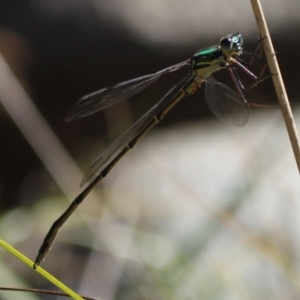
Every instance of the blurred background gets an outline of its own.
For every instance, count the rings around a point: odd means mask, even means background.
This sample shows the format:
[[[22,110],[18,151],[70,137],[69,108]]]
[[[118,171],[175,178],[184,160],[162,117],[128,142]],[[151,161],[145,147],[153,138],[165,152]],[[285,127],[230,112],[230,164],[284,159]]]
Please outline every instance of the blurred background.
[[[299,240],[299,176],[285,127],[279,109],[253,110],[249,124],[242,128],[225,125],[214,117],[205,104],[204,89],[183,100],[128,154],[117,165],[87,198],[62,229],[42,266],[80,293],[102,299],[300,299]],[[222,1],[120,0],[0,0],[0,167],[0,236],[34,260],[45,235],[53,222],[81,190],[79,186],[82,176],[100,153],[158,100],[171,87],[182,78],[185,71],[168,75],[141,95],[92,116],[69,123],[63,122],[67,113],[81,96],[110,85],[157,71],[187,59],[198,50],[218,43],[222,36],[239,31],[244,37],[244,50],[251,52],[256,45],[258,32],[249,1],[231,0]],[[266,0],[262,3],[296,121],[300,118],[297,106],[299,95],[298,87],[300,8],[299,0]],[[49,283],[2,250],[1,255],[0,285],[54,289]],[[246,94],[247,98],[274,104],[277,99],[270,79]],[[56,297],[0,292],[0,299],[52,299]],[[221,71],[216,78],[232,87],[227,71]],[[266,62],[264,58],[251,68],[256,74]]]

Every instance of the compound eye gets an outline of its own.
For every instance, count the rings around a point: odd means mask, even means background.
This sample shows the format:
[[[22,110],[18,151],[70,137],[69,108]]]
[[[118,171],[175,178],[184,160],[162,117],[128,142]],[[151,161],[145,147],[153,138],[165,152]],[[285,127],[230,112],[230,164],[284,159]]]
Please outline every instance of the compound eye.
[[[231,50],[232,46],[233,46],[233,42],[231,38],[227,37],[223,38],[220,41],[220,46],[221,50],[226,52],[230,50]]]

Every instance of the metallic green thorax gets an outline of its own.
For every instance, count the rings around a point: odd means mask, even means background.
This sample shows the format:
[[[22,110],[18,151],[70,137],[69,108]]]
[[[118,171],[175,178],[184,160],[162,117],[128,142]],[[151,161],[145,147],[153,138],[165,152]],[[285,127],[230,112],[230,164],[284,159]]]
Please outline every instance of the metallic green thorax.
[[[214,72],[219,70],[223,68],[227,65],[227,61],[225,56],[222,50],[217,46],[213,46],[213,47],[203,49],[198,51],[193,57],[193,65],[194,75],[201,77],[203,80],[207,78]]]
[[[213,72],[215,72],[227,67],[229,65],[229,61],[242,53],[242,48],[243,40],[242,36],[238,33],[234,34],[231,34],[221,39],[219,45],[212,46],[207,48],[201,49],[195,53],[191,59],[192,65],[192,75],[188,82],[184,85],[183,90],[186,94],[190,94],[195,92],[207,78],[211,76]]]

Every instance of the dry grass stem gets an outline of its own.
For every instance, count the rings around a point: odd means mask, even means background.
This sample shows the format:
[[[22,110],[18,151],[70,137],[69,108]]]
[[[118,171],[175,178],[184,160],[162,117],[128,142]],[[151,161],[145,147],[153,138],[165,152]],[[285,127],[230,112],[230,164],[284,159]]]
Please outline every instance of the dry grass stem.
[[[263,43],[264,49],[270,70],[271,74],[276,74],[276,76],[272,76],[275,88],[279,103],[292,146],[299,172],[300,172],[300,152],[299,141],[296,127],[290,105],[281,74],[278,64],[276,56],[272,43],[265,19],[261,5],[260,0],[251,0],[253,10],[261,37],[264,38]]]

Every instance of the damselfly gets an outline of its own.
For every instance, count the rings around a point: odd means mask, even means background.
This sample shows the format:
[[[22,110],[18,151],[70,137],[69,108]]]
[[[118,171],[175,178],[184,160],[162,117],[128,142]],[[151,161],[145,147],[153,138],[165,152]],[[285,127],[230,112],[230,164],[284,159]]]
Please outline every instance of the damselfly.
[[[254,80],[252,87],[262,80],[261,76],[257,77],[247,68],[257,55],[256,51],[259,45],[259,41],[253,53],[242,52],[243,38],[240,33],[226,35],[221,39],[218,45],[199,50],[190,59],[162,70],[155,73],[120,83],[112,87],[105,88],[81,98],[67,117],[69,121],[93,114],[119,102],[123,101],[140,92],[154,83],[164,75],[175,71],[187,66],[189,67],[189,73],[146,113],[101,154],[88,171],[82,181],[81,186],[90,180],[91,182],[85,189],[70,205],[60,218],[55,221],[45,238],[34,264],[34,269],[38,266],[49,250],[59,229],[100,180],[105,177],[117,162],[153,127],[164,118],[171,108],[183,98],[196,92],[205,81],[205,98],[210,109],[221,121],[239,126],[244,126],[248,120],[251,106],[258,106],[263,107],[267,105],[249,103],[246,99],[243,92],[245,89],[237,73],[238,68],[248,75]],[[222,69],[227,69],[235,85],[237,92],[214,79],[211,74]],[[239,57],[242,53],[247,55],[251,58],[246,62]]]

